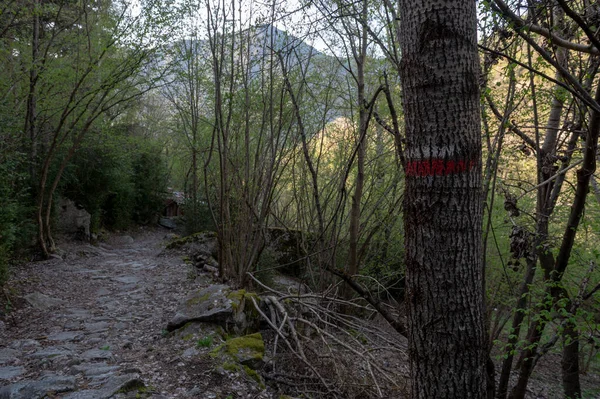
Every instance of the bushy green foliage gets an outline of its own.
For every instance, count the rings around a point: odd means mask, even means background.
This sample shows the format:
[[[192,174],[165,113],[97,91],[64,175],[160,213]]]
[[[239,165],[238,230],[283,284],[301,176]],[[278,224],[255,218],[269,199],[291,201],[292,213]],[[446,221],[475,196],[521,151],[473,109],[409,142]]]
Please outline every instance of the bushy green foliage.
[[[197,341],[197,347],[204,347],[208,348],[212,346],[213,342],[213,337],[211,336],[205,336]]]
[[[274,278],[276,273],[281,266],[278,259],[281,255],[271,248],[272,247],[267,246],[262,252],[260,256],[256,265],[255,273],[255,277],[264,284],[272,287],[274,282]]]
[[[183,205],[183,210],[185,217],[185,228],[188,235],[197,233],[202,231],[215,230],[214,220],[209,207],[206,202],[199,200],[195,208],[191,199]]]
[[[15,239],[17,210],[17,203],[12,199],[13,195],[12,189],[8,178],[9,174],[10,164],[0,164],[0,200],[2,204],[0,207],[0,285],[6,280],[8,269],[8,259],[10,255],[10,250]]]
[[[134,198],[133,219],[135,222],[144,224],[152,222],[163,207],[166,190],[167,180],[167,174],[163,158],[159,148],[147,147],[142,150],[133,161],[133,178]]]
[[[102,227],[113,229],[124,229],[135,223],[145,224],[154,221],[162,209],[163,201],[166,191],[167,173],[161,149],[149,143],[145,143],[142,138],[132,136],[127,128],[121,128],[116,131],[109,131],[106,136],[100,135],[89,141],[76,155],[64,178],[63,195],[81,204],[92,216],[92,232]]]
[[[29,217],[31,213],[31,205],[27,190],[27,175],[25,171],[24,155],[15,151],[7,157],[0,157],[0,285],[4,283],[8,276],[8,268],[9,262],[15,248],[25,245],[33,235],[34,228],[33,223]]]

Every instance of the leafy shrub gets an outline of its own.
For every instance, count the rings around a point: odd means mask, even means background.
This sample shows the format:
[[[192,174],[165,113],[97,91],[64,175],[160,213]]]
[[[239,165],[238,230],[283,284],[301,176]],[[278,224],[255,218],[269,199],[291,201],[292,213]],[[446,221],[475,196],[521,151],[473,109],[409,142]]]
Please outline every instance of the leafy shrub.
[[[260,256],[256,265],[255,277],[264,284],[271,287],[273,286],[275,274],[277,269],[280,265],[278,261],[280,255],[276,251],[271,248],[267,246],[262,252]]]
[[[80,150],[73,159],[63,178],[63,195],[82,205],[92,216],[92,231],[97,231],[101,227],[112,229],[124,229],[135,223],[146,224],[154,221],[162,209],[167,180],[166,168],[160,148],[143,142],[141,138],[129,137],[127,131],[112,132],[109,138],[103,140],[101,135],[91,139]]]
[[[212,231],[216,229],[209,206],[204,201],[200,201],[199,200],[194,213],[193,200],[189,200],[183,205],[183,210],[185,217],[185,224],[186,234],[191,235],[199,232],[208,230]]]
[[[9,157],[0,159],[0,282],[1,286],[8,278],[8,264],[16,248],[28,246],[34,234],[34,226],[31,217],[31,204],[27,189],[28,176],[25,170],[24,154],[14,153]]]
[[[155,221],[156,217],[161,211],[163,206],[167,183],[167,173],[165,163],[159,148],[147,147],[137,154],[133,162],[134,209],[133,217],[136,222],[144,224]]]

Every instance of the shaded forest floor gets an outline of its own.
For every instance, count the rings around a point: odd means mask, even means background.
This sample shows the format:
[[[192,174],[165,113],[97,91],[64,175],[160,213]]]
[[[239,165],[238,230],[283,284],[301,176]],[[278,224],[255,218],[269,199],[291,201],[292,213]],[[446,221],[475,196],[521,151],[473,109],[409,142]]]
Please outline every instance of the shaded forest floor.
[[[63,398],[76,399],[149,397],[154,398],[270,398],[279,396],[256,381],[225,369],[209,355],[211,347],[198,344],[197,337],[218,336],[214,326],[199,327],[192,337],[166,333],[165,327],[189,292],[199,287],[213,284],[209,274],[199,274],[184,262],[182,253],[164,250],[168,231],[161,229],[140,229],[127,235],[115,236],[96,246],[78,242],[61,243],[61,257],[42,262],[29,263],[20,267],[12,277],[0,300],[3,310],[0,316],[0,398]],[[550,355],[537,369],[530,388],[530,398],[561,398],[560,361]],[[582,376],[582,383],[590,396],[600,386],[598,375]]]

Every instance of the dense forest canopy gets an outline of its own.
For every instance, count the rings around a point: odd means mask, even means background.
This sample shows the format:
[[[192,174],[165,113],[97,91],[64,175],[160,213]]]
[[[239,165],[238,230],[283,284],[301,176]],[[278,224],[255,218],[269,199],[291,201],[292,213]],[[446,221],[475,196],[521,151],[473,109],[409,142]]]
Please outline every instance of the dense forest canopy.
[[[523,398],[537,363],[549,353],[560,353],[564,398],[592,397],[600,391],[582,391],[579,374],[598,372],[600,365],[600,248],[600,191],[596,171],[600,125],[600,4],[589,0],[485,1],[458,7],[458,1],[391,2],[387,0],[270,2],[227,0],[169,1],[82,0],[78,1],[6,0],[0,6],[0,283],[4,283],[25,257],[46,258],[56,251],[60,202],[69,199],[91,214],[91,236],[140,224],[155,225],[175,192],[179,192],[186,232],[216,231],[220,279],[248,288],[272,274],[278,257],[268,245],[274,230],[293,233],[303,260],[294,270],[314,291],[330,290],[345,300],[361,298],[404,336],[435,309],[409,308],[406,316],[404,297],[414,298],[429,278],[433,292],[451,293],[449,303],[464,294],[465,312],[482,315],[466,329],[475,331],[461,349],[481,358],[471,381],[494,398]],[[440,329],[452,330],[451,321],[459,316],[458,305],[445,313]],[[416,372],[411,377],[425,384],[451,384]],[[415,371],[420,361],[416,342],[410,354]],[[452,397],[468,398],[463,384]],[[427,397],[415,382],[413,397]]]

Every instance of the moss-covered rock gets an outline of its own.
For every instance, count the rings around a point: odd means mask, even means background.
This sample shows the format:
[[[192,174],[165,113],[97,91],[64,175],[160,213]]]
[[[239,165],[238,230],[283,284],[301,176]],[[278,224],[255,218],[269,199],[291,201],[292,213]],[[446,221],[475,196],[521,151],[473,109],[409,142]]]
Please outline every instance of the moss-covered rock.
[[[260,369],[264,363],[265,345],[261,333],[255,333],[243,336],[231,338],[211,351],[210,354],[213,358],[220,358],[223,363],[223,368],[227,369],[244,370],[247,375],[261,384],[263,383],[262,379],[256,370]]]
[[[167,326],[167,331],[173,331],[182,327],[191,322],[206,322],[222,326],[228,330],[232,330],[236,334],[246,334],[253,331],[257,331],[260,323],[260,316],[253,302],[260,303],[260,298],[254,293],[250,293],[243,290],[231,290],[227,285],[212,285],[208,287],[190,294],[180,306],[176,314]]]
[[[177,237],[170,241],[166,246],[167,249],[175,249],[183,247],[189,244],[196,243],[206,243],[211,242],[216,240],[216,233],[211,231],[205,231],[196,233],[183,237]]]

